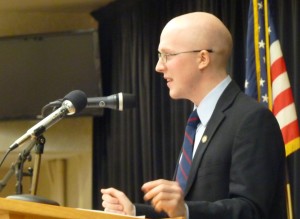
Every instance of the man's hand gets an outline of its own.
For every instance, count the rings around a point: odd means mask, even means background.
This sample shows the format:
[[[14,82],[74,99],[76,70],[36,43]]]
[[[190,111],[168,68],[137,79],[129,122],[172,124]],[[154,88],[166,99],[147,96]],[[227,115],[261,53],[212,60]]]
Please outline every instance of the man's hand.
[[[186,211],[183,193],[180,186],[179,185],[176,181],[169,181],[161,179],[153,181],[151,181],[146,183],[142,186],[142,190],[145,194],[144,196],[144,200],[147,201],[151,200],[151,203],[157,212],[159,212],[163,211],[167,213],[169,217],[178,217],[182,216],[185,217],[186,215]]]
[[[115,213],[123,214],[133,216],[135,216],[135,208],[131,201],[128,198],[124,193],[116,189],[112,188],[107,188],[109,189],[101,189],[103,203],[102,201],[102,207],[103,205],[105,211]]]

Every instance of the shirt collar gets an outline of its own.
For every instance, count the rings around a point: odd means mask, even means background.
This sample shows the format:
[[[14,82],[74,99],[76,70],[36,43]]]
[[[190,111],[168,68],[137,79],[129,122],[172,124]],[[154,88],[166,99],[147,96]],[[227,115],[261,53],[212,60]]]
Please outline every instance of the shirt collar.
[[[196,108],[197,107],[197,113],[200,119],[202,125],[206,126],[211,117],[217,103],[220,97],[225,89],[231,81],[232,80],[230,76],[228,75],[224,80],[220,82],[217,86],[206,95],[198,107],[196,106],[193,108]]]

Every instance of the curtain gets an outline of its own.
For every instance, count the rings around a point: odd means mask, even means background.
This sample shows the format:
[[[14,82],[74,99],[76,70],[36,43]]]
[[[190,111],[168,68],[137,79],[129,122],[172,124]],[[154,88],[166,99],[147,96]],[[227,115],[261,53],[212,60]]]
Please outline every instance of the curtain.
[[[165,81],[160,74],[155,73],[155,67],[157,60],[157,50],[161,30],[170,19],[181,14],[194,11],[206,11],[214,14],[222,20],[232,33],[234,44],[233,54],[227,70],[243,90],[245,75],[245,58],[247,19],[249,1],[227,0],[120,0],[92,13],[99,23],[100,48],[103,86],[103,94],[108,95],[119,92],[132,93],[136,95],[137,104],[136,108],[126,110],[122,112],[106,110],[103,117],[94,118],[93,181],[93,207],[97,209],[101,208],[100,188],[115,187],[123,191],[135,202],[142,202],[143,193],[139,190],[144,182],[160,178],[172,179],[178,155],[181,147],[186,120],[192,108],[192,103],[182,100],[172,100],[169,96]],[[297,59],[300,51],[297,33],[299,33],[299,4],[296,0],[278,1],[273,2],[272,9],[274,13],[275,23],[286,61],[298,113],[300,100],[299,85],[300,77],[296,70],[300,68]],[[289,165],[296,170],[300,168],[300,157],[298,152],[289,157]],[[292,186],[299,193],[299,171],[295,171],[292,175],[293,179]],[[300,203],[299,197],[295,197],[294,202]],[[300,213],[298,208],[297,214],[300,219]]]

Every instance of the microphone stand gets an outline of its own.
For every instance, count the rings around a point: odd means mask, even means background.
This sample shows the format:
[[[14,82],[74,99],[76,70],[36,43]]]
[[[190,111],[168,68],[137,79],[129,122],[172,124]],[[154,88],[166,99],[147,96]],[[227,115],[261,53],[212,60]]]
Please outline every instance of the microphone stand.
[[[8,199],[14,199],[18,200],[34,202],[47,204],[54,205],[60,205],[56,202],[42,197],[36,196],[38,182],[41,159],[44,149],[44,145],[46,141],[44,136],[40,135],[40,136],[33,140],[25,150],[21,153],[20,153],[16,164],[13,164],[9,172],[6,174],[5,178],[6,182],[11,175],[12,175],[14,170],[17,178],[16,189],[16,195],[7,196]],[[36,152],[34,163],[34,168],[32,172],[31,168],[26,174],[23,170],[24,164],[26,160],[31,160],[30,152],[35,145],[35,154]],[[22,194],[23,190],[22,186],[22,182],[23,176],[31,176],[32,178],[31,183],[30,194]]]
[[[23,170],[24,166],[24,164],[26,160],[31,161],[31,155],[30,153],[36,142],[36,140],[33,140],[26,149],[19,154],[18,159],[16,163],[15,170],[16,180],[17,178],[16,187],[16,194],[22,194],[23,192],[23,188],[22,184],[23,176],[28,176],[32,177],[32,172],[25,173]]]
[[[40,169],[41,160],[41,156],[43,153],[44,149],[44,145],[46,141],[46,140],[43,135],[42,135],[38,137],[36,141],[34,165],[32,178],[31,189],[30,188],[31,195],[36,195],[38,182]]]
[[[33,147],[35,143],[36,142],[32,142],[23,152],[19,154],[17,161],[11,164],[10,168],[4,177],[0,182],[0,192],[2,191],[11,177],[15,174],[17,179],[16,188],[16,194],[21,194],[22,192],[22,180],[23,176],[32,176],[32,169],[30,169],[29,168],[28,173],[24,173],[23,170],[23,164],[26,160],[30,160],[30,151]]]
[[[13,163],[8,171],[4,177],[0,182],[0,192],[2,191],[5,186],[6,186],[8,181],[15,172],[15,168],[16,164],[14,163]]]

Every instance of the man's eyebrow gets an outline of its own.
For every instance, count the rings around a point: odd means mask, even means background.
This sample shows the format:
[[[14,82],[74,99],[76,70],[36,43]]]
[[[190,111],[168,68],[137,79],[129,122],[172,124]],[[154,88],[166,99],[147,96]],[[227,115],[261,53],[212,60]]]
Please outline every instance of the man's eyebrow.
[[[171,51],[170,49],[159,49],[158,52],[161,53],[167,54],[172,52]]]

